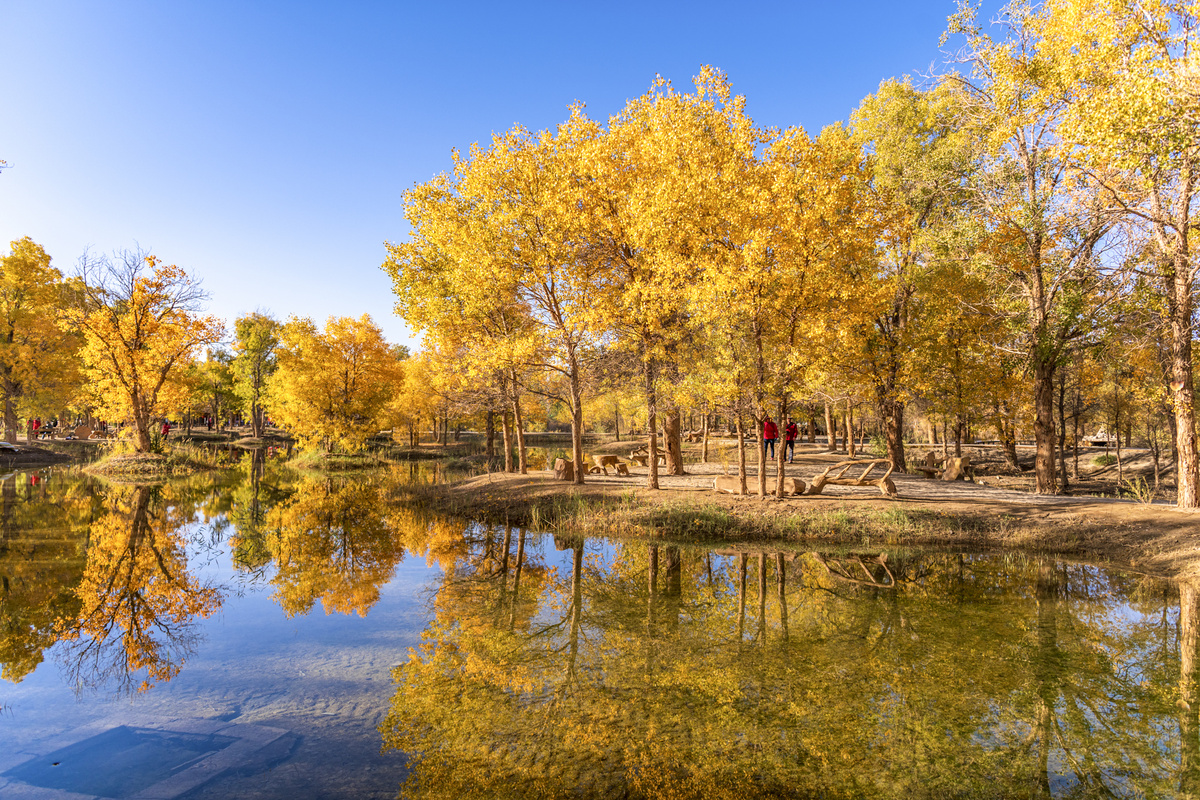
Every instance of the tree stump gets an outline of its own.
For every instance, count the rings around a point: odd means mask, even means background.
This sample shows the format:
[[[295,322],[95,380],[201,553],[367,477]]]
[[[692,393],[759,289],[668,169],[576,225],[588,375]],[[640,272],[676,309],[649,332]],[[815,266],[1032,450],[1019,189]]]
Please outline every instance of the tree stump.
[[[960,458],[951,457],[947,459],[945,468],[942,475],[942,480],[947,481],[953,481],[961,479],[970,479],[970,456],[964,456]]]
[[[574,463],[563,458],[557,458],[554,464],[554,475],[555,479],[570,482],[574,482]]]

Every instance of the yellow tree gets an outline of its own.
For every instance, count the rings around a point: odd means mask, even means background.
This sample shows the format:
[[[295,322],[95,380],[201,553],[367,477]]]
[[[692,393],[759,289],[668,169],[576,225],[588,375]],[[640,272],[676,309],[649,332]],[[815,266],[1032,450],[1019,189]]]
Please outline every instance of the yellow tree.
[[[455,177],[440,176],[405,193],[405,212],[413,230],[409,242],[387,245],[389,256],[383,267],[392,278],[397,312],[412,329],[423,336],[427,367],[437,365],[443,369],[429,370],[421,382],[428,388],[434,375],[452,368],[490,413],[500,409],[505,433],[505,470],[513,471],[509,431],[515,427],[518,461],[515,469],[523,474],[527,469],[527,452],[524,441],[523,386],[538,348],[537,331],[527,304],[521,301],[512,282],[481,287],[481,263],[495,264],[474,252],[476,247],[491,253],[483,244],[492,241],[491,218],[474,214],[472,199],[461,195],[458,188],[469,164],[457,160]],[[501,279],[493,272],[487,273],[493,281]],[[412,433],[414,417],[407,415]]]
[[[1064,134],[1083,147],[1081,154],[1088,179],[1101,189],[1105,201],[1120,209],[1147,232],[1154,258],[1154,282],[1164,301],[1162,319],[1171,349],[1166,380],[1173,408],[1179,507],[1200,508],[1200,452],[1197,447],[1192,345],[1195,334],[1195,286],[1200,266],[1190,242],[1196,228],[1197,195],[1200,190],[1200,65],[1196,50],[1200,21],[1200,6],[1190,0],[1158,0],[1149,3],[1130,0],[1053,0],[1042,5],[1033,21],[1045,58],[1068,101],[1064,116]]]
[[[60,326],[58,311],[66,290],[62,274],[50,265],[51,259],[42,247],[27,237],[11,243],[11,253],[0,260],[0,390],[3,394],[4,439],[15,444],[18,427],[18,416],[31,402],[46,406],[51,399],[57,407],[65,407],[78,387],[77,351],[80,345],[79,337]]]
[[[693,332],[689,299],[692,291],[705,288],[704,266],[728,236],[729,218],[745,214],[756,189],[750,177],[764,136],[744,113],[744,98],[733,96],[725,76],[707,67],[695,79],[693,92],[678,92],[661,78],[610,121],[606,132],[589,140],[579,170],[577,207],[589,240],[588,257],[602,267],[603,292],[597,294],[591,313],[623,349],[634,354],[640,363],[650,448],[648,487],[658,488],[657,435],[661,381],[682,364],[692,364],[695,354],[687,347]],[[667,447],[677,472],[683,469],[677,458],[679,417],[675,410],[667,417]]]
[[[584,375],[594,338],[589,312],[600,290],[593,261],[587,257],[580,216],[569,191],[579,174],[579,148],[596,134],[597,127],[575,107],[569,119],[554,131],[531,132],[521,127],[493,138],[490,147],[473,146],[467,159],[455,154],[455,174],[438,178],[405,194],[406,214],[415,231],[410,243],[390,246],[385,268],[393,278],[400,313],[414,328],[471,345],[468,357],[478,373],[491,383],[498,372],[512,401],[519,443],[523,437],[519,403],[521,387],[553,396],[571,408],[575,482],[583,483],[582,418]],[[562,379],[533,381],[527,376],[544,372]]]
[[[267,407],[274,419],[307,444],[320,443],[328,452],[337,447],[356,451],[385,424],[387,406],[403,380],[403,361],[408,352],[402,347],[388,344],[369,314],[359,318],[329,317],[322,332],[310,318],[292,318],[281,328],[277,370],[268,387]]]
[[[203,347],[217,343],[225,333],[220,319],[199,312],[206,297],[198,281],[180,268],[140,252],[123,251],[115,259],[84,257],[81,262],[81,302],[72,310],[71,319],[84,338],[82,361],[100,412],[109,419],[126,419],[132,422],[135,451],[148,452],[151,445],[151,420],[167,411],[164,390],[175,371],[183,367]]]
[[[905,471],[903,439],[905,406],[913,388],[913,356],[931,329],[926,300],[953,293],[955,271],[946,269],[947,259],[938,257],[948,230],[954,227],[963,202],[962,178],[969,173],[972,153],[967,136],[960,131],[955,116],[956,103],[953,88],[945,83],[927,92],[913,87],[910,82],[889,80],[881,84],[877,93],[865,99],[850,118],[855,140],[866,151],[873,199],[879,207],[883,229],[878,245],[878,272],[871,279],[887,291],[875,294],[878,301],[854,348],[869,378],[888,448],[888,455],[897,470]]]
[[[962,57],[973,65],[970,74],[947,77],[961,92],[964,124],[982,141],[981,164],[971,183],[972,202],[986,229],[983,264],[989,279],[1005,300],[1001,304],[1018,337],[1033,391],[1036,487],[1039,493],[1058,492],[1053,394],[1056,372],[1068,350],[1093,332],[1094,317],[1112,294],[1106,246],[1117,217],[1104,194],[1080,179],[1078,147],[1062,135],[1069,94],[1054,77],[1053,62],[1043,45],[1035,12],[1025,2],[1008,5],[1003,16],[1007,37],[997,42],[982,32],[972,8],[964,5],[951,20],[951,31],[966,38]]]

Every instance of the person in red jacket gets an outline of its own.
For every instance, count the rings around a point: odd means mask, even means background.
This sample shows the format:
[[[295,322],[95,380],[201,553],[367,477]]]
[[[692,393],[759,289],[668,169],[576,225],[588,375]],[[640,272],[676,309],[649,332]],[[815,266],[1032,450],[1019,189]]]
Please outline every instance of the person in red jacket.
[[[794,421],[789,416],[785,428],[785,447],[788,463],[792,463],[794,459],[794,447],[798,432],[798,427]]]
[[[778,427],[768,414],[765,418],[763,426],[763,435],[765,448],[769,450],[771,459],[775,457],[775,443],[778,437]]]

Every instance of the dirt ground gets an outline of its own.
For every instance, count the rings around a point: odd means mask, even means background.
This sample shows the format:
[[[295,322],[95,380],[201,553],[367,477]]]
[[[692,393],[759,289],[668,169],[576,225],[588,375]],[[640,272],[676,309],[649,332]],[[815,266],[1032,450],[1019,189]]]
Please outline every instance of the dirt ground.
[[[1013,549],[1056,554],[1081,560],[1112,564],[1158,576],[1200,580],[1200,514],[1178,510],[1164,500],[1152,502],[1093,496],[1043,496],[1012,488],[1029,486],[1032,479],[1018,475],[982,475],[975,481],[951,482],[893,473],[898,497],[886,497],[875,487],[827,486],[820,495],[762,499],[713,492],[713,478],[725,474],[737,476],[736,450],[731,446],[709,451],[715,463],[687,465],[687,476],[660,475],[661,492],[645,489],[647,468],[631,467],[631,476],[588,475],[583,487],[554,480],[550,472],[532,470],[528,476],[491,473],[441,489],[445,503],[459,512],[485,518],[524,517],[532,506],[546,507],[580,498],[613,501],[630,510],[659,507],[721,509],[759,532],[779,528],[789,515],[827,518],[848,513],[863,524],[848,526],[853,537],[886,529],[890,520],[921,520],[920,524],[903,524],[888,533],[888,541],[900,544],[950,545],[973,549]],[[812,445],[798,448],[795,463],[786,465],[785,474],[811,483],[812,477],[846,456],[820,452]],[[629,453],[630,442],[593,447],[587,452]],[[1091,484],[1115,490],[1115,483],[1092,475]],[[752,492],[756,473],[752,454],[747,460]],[[775,468],[768,466],[768,490],[774,485]]]

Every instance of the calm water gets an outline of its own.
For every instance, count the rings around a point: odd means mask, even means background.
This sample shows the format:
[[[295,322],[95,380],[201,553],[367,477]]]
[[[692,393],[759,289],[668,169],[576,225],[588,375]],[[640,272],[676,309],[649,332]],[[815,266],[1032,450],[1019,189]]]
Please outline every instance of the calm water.
[[[431,463],[335,480],[308,480],[250,460],[232,472],[156,487],[114,486],[60,470],[9,475],[0,486],[0,797],[131,797],[140,791],[163,797],[749,797],[1185,797],[1200,787],[1200,732],[1195,675],[1199,608],[1194,590],[1135,575],[1046,559],[905,551],[722,550],[556,538],[519,530],[457,524],[409,509],[392,499],[398,484],[445,478]]]

